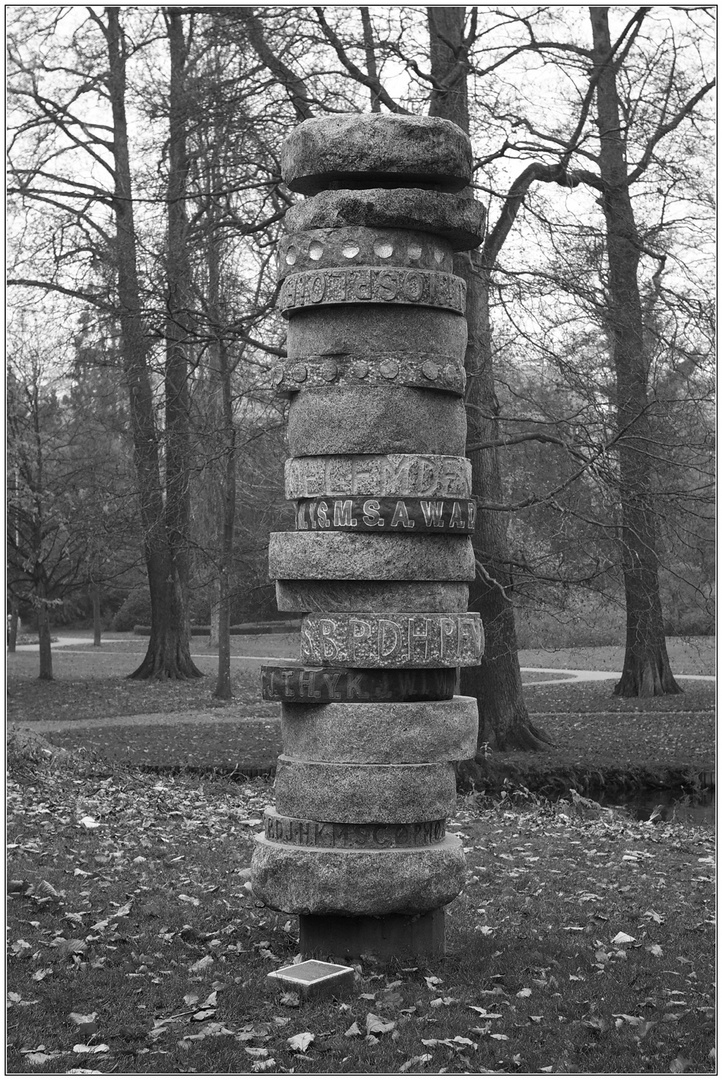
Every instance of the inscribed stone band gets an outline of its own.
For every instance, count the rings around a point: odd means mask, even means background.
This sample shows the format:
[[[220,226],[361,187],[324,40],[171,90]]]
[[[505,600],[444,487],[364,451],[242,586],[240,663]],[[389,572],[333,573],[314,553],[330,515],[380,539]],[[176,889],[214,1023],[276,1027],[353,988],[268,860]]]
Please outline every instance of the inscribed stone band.
[[[440,391],[463,396],[466,384],[466,374],[462,364],[453,357],[436,354],[420,355],[412,358],[392,351],[382,356],[365,358],[346,354],[318,355],[289,358],[275,367],[271,374],[272,385],[279,394],[289,395],[317,387],[336,385],[367,386],[403,386]]]
[[[410,187],[393,189],[379,187],[361,192],[345,190],[324,191],[289,208],[284,219],[289,232],[314,228],[338,228],[350,226],[406,229],[428,232],[447,239],[455,250],[468,250],[478,247],[483,240],[486,214],[483,206],[476,200],[463,198],[450,194]]]
[[[354,850],[311,848],[276,843],[263,836],[257,837],[251,864],[254,897],[270,908],[293,914],[383,915],[391,913],[422,913],[446,904],[457,896],[463,887],[465,868],[461,839],[448,834],[441,842],[426,848],[391,848],[387,850]]]
[[[275,784],[276,808],[281,815],[323,821],[358,823],[408,823],[449,817],[454,810],[456,799],[455,772],[451,763],[395,764],[355,764],[295,761],[282,754],[278,759]]]
[[[447,272],[368,267],[321,269],[290,275],[284,280],[280,290],[278,306],[284,316],[307,307],[346,304],[387,304],[416,305],[445,309],[464,315],[466,306],[466,285],[463,279]]]
[[[476,698],[457,696],[447,701],[424,702],[305,704],[284,703],[281,707],[283,749],[288,758],[309,761],[331,761],[364,764],[399,764],[465,760],[475,756],[478,728],[478,712]]]
[[[341,180],[345,188],[356,182],[360,185],[431,184],[450,192],[461,191],[471,180],[473,161],[470,141],[460,128],[451,121],[438,117],[375,113],[338,114],[313,118],[296,127],[281,144],[281,173],[284,181],[291,190],[307,195],[315,193]]]
[[[382,616],[374,613],[334,614],[307,614],[301,620],[301,661],[312,664],[347,664],[354,667],[465,667],[477,665],[483,656],[484,636],[478,612],[448,614],[434,613],[388,613]]]
[[[295,457],[335,454],[407,453],[413,451],[431,454],[447,453],[462,455],[466,446],[467,418],[463,399],[451,394],[400,386],[334,386],[313,389],[292,398],[288,412],[287,439],[290,453]]]
[[[343,533],[279,532],[270,534],[269,551],[269,578],[274,579],[368,580],[417,581],[474,581],[476,567],[471,538],[467,536],[401,535],[388,533],[377,535],[361,533]]]
[[[394,454],[386,455],[370,454],[366,455],[336,456],[321,455],[298,459],[290,458],[285,462],[285,494],[287,499],[322,497],[352,497],[356,496],[410,498],[471,498],[471,462],[463,456],[419,454]]]
[[[396,532],[413,531],[417,533],[452,534],[474,533],[476,517],[476,500],[452,500],[444,499],[430,500],[356,497],[348,499],[305,499],[296,501],[296,528],[300,531],[323,531]]]
[[[305,847],[381,850],[392,848],[407,848],[428,847],[443,840],[446,834],[445,819],[430,821],[390,825],[377,823],[369,824],[333,823],[281,816],[269,807],[264,814],[264,830],[266,838],[274,842]]]
[[[276,603],[279,611],[307,612],[360,611],[424,611],[447,612],[466,611],[468,606],[469,586],[462,582],[399,582],[302,581],[276,580]]]
[[[453,272],[453,249],[448,241],[425,232],[385,229],[379,230],[353,226],[339,229],[315,229],[294,233],[280,241],[278,256],[278,280],[282,281],[288,274],[330,267],[387,266]]]
[[[262,698],[267,700],[297,703],[305,708],[325,702],[409,702],[430,701],[439,702],[453,698],[456,680],[456,669],[356,669],[296,665],[292,666],[262,666]]]

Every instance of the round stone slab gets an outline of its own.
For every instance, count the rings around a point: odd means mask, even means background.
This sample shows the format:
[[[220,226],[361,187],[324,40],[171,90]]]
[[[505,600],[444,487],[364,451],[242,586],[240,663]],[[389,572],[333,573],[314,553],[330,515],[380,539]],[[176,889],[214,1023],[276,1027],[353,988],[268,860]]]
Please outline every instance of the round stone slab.
[[[466,443],[467,423],[464,399],[448,394],[406,387],[354,386],[338,386],[325,389],[313,389],[291,399],[288,414],[287,439],[291,455],[302,457],[323,454],[407,453],[414,451],[421,453],[463,455]]]
[[[445,309],[463,315],[466,308],[466,285],[463,279],[447,272],[423,270],[370,267],[361,266],[320,269],[290,275],[283,280],[277,304],[284,316],[306,307],[349,304],[392,304],[415,305]]]
[[[429,613],[404,613],[310,614],[303,616],[301,627],[301,659],[304,663],[349,665],[355,667],[465,667],[478,665],[482,657],[484,646],[483,628],[477,612],[451,614]]]
[[[456,681],[456,669],[351,669],[294,665],[290,666],[262,666],[262,696],[264,700],[300,703],[305,707],[325,702],[414,702],[430,700],[437,702],[453,698]]]
[[[356,497],[349,499],[305,499],[296,501],[296,528],[300,531],[312,530],[325,531],[391,532],[442,533],[474,533],[476,514],[476,500],[430,500]]]
[[[424,232],[390,229],[374,230],[364,227],[352,226],[338,229],[315,229],[294,233],[280,241],[278,253],[278,280],[282,281],[289,274],[329,267],[380,266],[406,267],[413,269],[453,272],[453,250],[449,241]]]
[[[293,914],[380,915],[394,913],[419,913],[447,904],[461,892],[465,877],[465,865],[461,839],[448,835],[440,843],[424,848],[391,848],[387,850],[348,850],[328,848],[307,848],[273,842],[263,836],[257,837],[251,864],[253,896],[268,907]]]
[[[285,465],[285,495],[288,500],[319,497],[352,497],[356,496],[406,498],[471,498],[471,461],[459,455],[394,454],[390,455],[371,454],[351,456],[335,456],[321,455],[297,459],[287,459]]]
[[[313,388],[334,385],[367,386],[406,386],[445,392],[463,396],[466,384],[466,375],[462,364],[453,357],[439,354],[423,354],[413,357],[392,352],[380,356],[366,358],[345,354],[322,354],[305,357],[294,357],[276,365],[271,376],[273,387],[279,393],[289,395]]]
[[[426,582],[422,583],[404,582],[297,581],[277,580],[276,585],[276,603],[279,611],[308,612],[359,611],[432,611],[447,612],[466,611],[468,606],[469,588],[465,582]]]
[[[285,215],[285,227],[290,232],[319,228],[340,228],[352,226],[371,228],[386,228],[430,232],[449,241],[454,250],[468,250],[478,247],[483,240],[485,223],[485,210],[478,201],[435,191],[409,188],[387,189],[381,187],[360,191],[339,190],[325,191],[290,207]]]
[[[473,581],[475,576],[475,559],[471,538],[467,536],[402,535],[388,534],[373,535],[348,533],[275,532],[270,534],[269,551],[269,578],[274,579],[299,579],[423,581]]]
[[[478,729],[478,711],[476,698],[458,696],[449,701],[435,702],[307,705],[285,704],[281,706],[283,749],[287,757],[308,761],[338,761],[366,764],[374,763],[393,764],[467,760],[475,755]]]
[[[309,119],[295,128],[281,145],[281,173],[284,181],[291,190],[307,195],[323,190],[338,181],[345,186],[386,186],[432,184],[445,191],[458,192],[470,183],[473,163],[470,140],[459,127],[450,121],[436,117],[371,113],[348,113]]]
[[[431,821],[389,825],[376,823],[368,824],[329,823],[281,816],[272,808],[267,808],[264,814],[264,828],[266,838],[277,843],[310,847],[357,849],[375,849],[427,847],[443,840],[446,834],[445,819]]]
[[[439,308],[398,304],[338,304],[330,315],[326,308],[306,308],[295,311],[288,324],[287,353],[289,358],[303,363],[303,357],[319,355],[328,356],[349,355],[370,363],[378,359],[392,359],[397,348],[404,355],[428,359],[429,348],[442,347],[444,355],[463,365],[468,336],[466,321],[460,314]]]
[[[395,764],[354,764],[298,761],[281,754],[277,760],[275,787],[277,813],[286,816],[333,822],[398,824],[446,818],[453,812],[456,802],[455,771],[451,763]]]

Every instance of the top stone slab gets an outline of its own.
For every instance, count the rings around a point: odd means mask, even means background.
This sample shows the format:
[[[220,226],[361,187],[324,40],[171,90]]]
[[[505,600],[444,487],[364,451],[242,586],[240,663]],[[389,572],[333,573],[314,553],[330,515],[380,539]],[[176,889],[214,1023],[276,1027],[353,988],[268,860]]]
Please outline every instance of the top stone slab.
[[[281,170],[284,181],[291,190],[308,196],[332,187],[358,188],[430,186],[440,191],[459,192],[471,181],[472,154],[470,141],[458,126],[447,120],[436,117],[366,113],[354,113],[315,118],[305,121],[290,134],[281,147]]]

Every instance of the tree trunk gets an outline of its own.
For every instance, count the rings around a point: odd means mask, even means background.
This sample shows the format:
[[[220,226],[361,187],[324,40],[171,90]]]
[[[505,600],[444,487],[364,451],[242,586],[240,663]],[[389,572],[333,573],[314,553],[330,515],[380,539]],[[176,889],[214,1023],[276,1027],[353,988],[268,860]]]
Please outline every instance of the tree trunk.
[[[53,681],[53,672],[49,610],[45,597],[45,590],[42,583],[38,583],[36,590],[36,603],[39,645],[39,680]]]
[[[108,24],[104,29],[108,48],[109,64],[108,88],[113,116],[113,145],[115,182],[116,262],[120,311],[119,315],[121,348],[125,377],[129,390],[130,414],[147,569],[151,603],[151,633],[146,657],[129,678],[183,678],[200,673],[190,659],[187,616],[174,581],[174,563],[168,543],[160,469],[160,459],[154,412],[153,390],[148,368],[148,341],[144,331],[137,266],[137,254],[125,103],[126,75],[126,45],[119,18],[120,8],[106,8]]]
[[[550,740],[530,723],[523,695],[513,609],[506,588],[510,583],[506,567],[506,520],[500,513],[480,510],[473,539],[478,571],[470,592],[469,609],[480,613],[486,636],[486,650],[480,666],[461,669],[460,692],[477,698],[480,718],[479,747],[486,745],[493,749],[542,749]],[[490,269],[484,269],[480,255],[455,257],[455,272],[466,280],[468,341],[465,363],[468,376],[467,401],[468,445],[496,441],[498,434],[498,408],[494,387],[489,299]],[[466,47],[464,41],[465,7],[437,7],[428,9],[431,67],[436,86],[431,99],[429,114],[452,120],[469,134]],[[496,449],[471,451],[473,492],[483,502],[501,502],[502,482]]]
[[[100,589],[96,584],[91,587],[92,608],[93,612],[94,647],[101,647],[102,627],[101,618],[100,595]]]
[[[217,576],[215,576],[209,588],[210,596],[210,620],[209,627],[210,631],[209,638],[208,647],[210,651],[217,651],[219,646],[220,620],[220,584]]]
[[[469,609],[480,613],[486,636],[485,652],[479,667],[461,669],[461,693],[477,698],[480,718],[479,745],[487,744],[493,750],[540,750],[552,743],[547,735],[531,723],[524,699],[518,656],[514,611],[509,593],[513,582],[508,570],[506,514],[483,510],[483,502],[499,504],[504,502],[498,450],[493,444],[499,442],[498,403],[494,387],[491,328],[489,308],[490,272],[483,264],[483,257],[475,253],[467,263],[467,315],[469,330],[466,365],[469,382],[467,391],[468,445],[492,444],[490,448],[468,452],[472,465],[472,487],[481,501],[474,536],[477,576],[470,590]]]
[[[683,692],[673,677],[666,649],[659,587],[654,500],[651,483],[648,366],[644,343],[642,307],[638,281],[640,242],[631,202],[614,64],[609,29],[607,8],[590,8],[593,42],[594,72],[598,77],[596,94],[600,140],[600,171],[604,187],[603,204],[605,216],[609,282],[609,319],[616,381],[622,559],[626,604],[626,646],[622,677],[613,692],[624,697],[642,697]]]
[[[17,644],[19,617],[19,614],[17,601],[11,599],[11,608],[8,629],[8,651],[12,653],[16,651]]]

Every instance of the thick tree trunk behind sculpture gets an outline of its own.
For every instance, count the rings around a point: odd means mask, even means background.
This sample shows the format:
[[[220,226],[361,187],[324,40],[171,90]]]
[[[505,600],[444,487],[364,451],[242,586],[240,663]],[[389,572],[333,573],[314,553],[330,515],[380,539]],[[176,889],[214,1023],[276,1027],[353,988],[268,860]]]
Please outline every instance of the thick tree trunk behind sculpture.
[[[651,481],[649,401],[641,303],[638,282],[640,242],[631,202],[614,67],[606,8],[590,8],[595,72],[598,76],[597,103],[600,137],[600,170],[604,188],[603,204],[606,222],[610,301],[609,316],[616,381],[621,525],[621,536],[627,621],[625,660],[621,679],[615,688],[615,694],[627,697],[681,693],[671,671],[666,649],[659,589],[654,503]]]
[[[486,634],[486,651],[479,666],[461,671],[461,693],[475,697],[479,706],[479,745],[499,749],[541,749],[549,740],[530,723],[523,697],[513,608],[505,588],[511,584],[506,566],[506,521],[502,513],[485,511],[482,504],[503,502],[500,465],[496,448],[468,451],[472,464],[472,489],[481,502],[474,538],[478,574],[470,590],[469,609],[480,613]],[[489,299],[491,268],[484,266],[482,254],[456,256],[454,271],[466,281],[468,340],[465,364],[469,380],[467,388],[468,446],[498,442],[498,407],[494,387]],[[428,8],[431,69],[438,88],[432,94],[429,113],[456,122],[468,135],[469,121],[464,35],[465,8],[461,7]]]

